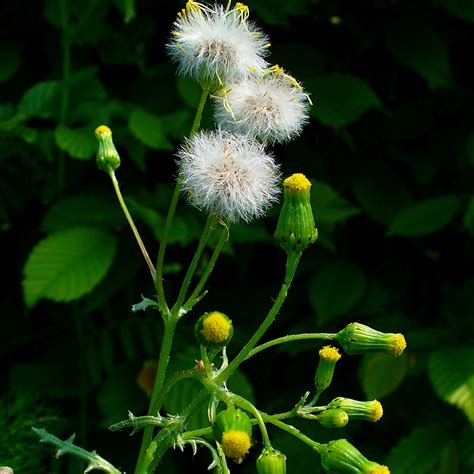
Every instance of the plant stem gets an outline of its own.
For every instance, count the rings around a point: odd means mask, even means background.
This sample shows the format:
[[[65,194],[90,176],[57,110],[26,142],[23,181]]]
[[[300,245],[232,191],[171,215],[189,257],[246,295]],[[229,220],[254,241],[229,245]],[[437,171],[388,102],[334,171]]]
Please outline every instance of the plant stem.
[[[138,231],[136,227],[132,217],[127,207],[120,190],[119,184],[114,171],[110,171],[109,175],[111,179],[119,202],[125,216],[129,224],[144,258],[147,265],[150,271],[153,281],[155,280],[155,269],[144,244]]]
[[[271,443],[264,421],[260,412],[253,404],[244,398],[236,394],[232,394],[231,399],[235,401],[237,405],[239,405],[243,408],[247,409],[253,413],[256,419],[260,429],[265,447],[271,449],[272,447]]]
[[[289,335],[278,338],[267,342],[254,348],[248,355],[245,360],[247,360],[258,353],[273,346],[284,343],[302,340],[316,339],[323,340],[334,340],[337,334],[335,333],[303,333],[301,334]]]
[[[164,227],[160,243],[159,251],[157,259],[156,270],[155,285],[157,292],[160,311],[163,315],[169,315],[170,311],[166,302],[163,284],[163,267],[169,232],[174,216],[179,198],[180,190],[180,181],[178,177],[174,190]],[[205,104],[209,93],[209,89],[203,89],[190,133],[190,137],[199,129]]]
[[[216,377],[215,382],[219,385],[227,379],[247,357],[252,350],[273,322],[287,296],[288,291],[294,276],[301,256],[301,252],[291,252],[287,257],[285,278],[277,297],[266,317],[254,334],[239,353],[221,373]]]
[[[196,269],[209,237],[212,224],[215,220],[214,216],[209,215],[206,222],[205,226],[200,238],[196,251],[188,269],[184,279],[176,302],[173,309],[179,310],[185,298]]]
[[[214,268],[216,262],[227,239],[228,231],[228,227],[224,225],[221,230],[221,234],[211,257],[197,285],[189,298],[183,306],[182,309],[185,313],[186,312],[190,311],[195,304],[200,300],[200,296],[201,292]]]

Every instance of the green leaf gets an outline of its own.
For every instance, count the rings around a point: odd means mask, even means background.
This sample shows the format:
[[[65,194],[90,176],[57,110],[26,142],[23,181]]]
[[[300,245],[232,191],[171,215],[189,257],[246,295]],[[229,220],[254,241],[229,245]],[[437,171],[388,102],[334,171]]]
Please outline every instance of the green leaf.
[[[18,69],[21,64],[21,59],[19,54],[17,50],[10,46],[0,44],[0,82],[5,82],[9,80],[15,73]]]
[[[392,474],[431,474],[440,461],[445,447],[449,440],[446,431],[437,425],[432,425],[415,428],[407,437],[401,439],[391,450],[386,460],[387,465],[390,467]]]
[[[135,5],[135,0],[115,0],[115,2],[116,6],[120,9],[124,17],[124,23],[126,24],[130,22],[136,16]]]
[[[135,108],[132,112],[130,116],[128,125],[131,132],[137,139],[150,148],[155,149],[160,149],[171,150],[173,147],[166,137],[163,123],[161,118],[148,112],[142,108]]]
[[[24,93],[20,101],[18,108],[20,113],[27,119],[34,117],[47,118],[51,118],[57,111],[57,107],[60,90],[60,86],[58,81],[44,81],[33,86]]]
[[[412,204],[412,196],[404,178],[398,172],[395,167],[385,160],[370,160],[367,165],[362,174],[354,179],[353,190],[356,198],[368,216],[377,222],[385,225],[389,225],[397,214],[402,210]]]
[[[24,269],[23,291],[26,305],[30,307],[34,306],[40,299],[45,298],[58,302],[67,302],[80,298],[89,292],[100,282],[107,272],[113,261],[116,251],[117,242],[115,237],[105,232],[90,228],[74,228],[57,233],[47,237],[36,245],[29,256]]]
[[[319,271],[310,281],[309,292],[310,301],[317,315],[319,323],[324,323],[331,319],[349,312],[362,298],[364,294],[366,286],[366,277],[360,268],[350,262],[342,261],[334,261],[323,267]]]
[[[468,204],[465,213],[463,217],[463,223],[466,228],[469,232],[470,234],[474,234],[474,198],[472,197],[468,200]]]
[[[463,411],[472,424],[474,424],[474,348],[470,347],[461,347],[459,348],[447,349],[434,352],[430,355],[428,367],[429,376],[433,386],[438,396],[448,403],[456,406]]]
[[[408,359],[405,353],[398,357],[393,357],[385,354],[377,353],[372,354],[366,354],[362,359],[359,372],[359,376],[362,387],[368,399],[382,398],[393,392],[401,383],[407,374],[408,364]]]
[[[317,222],[325,222],[333,224],[339,222],[345,221],[352,216],[360,213],[360,209],[354,206],[336,192],[329,184],[317,181],[313,186],[311,193],[311,201],[315,218]]]
[[[332,126],[346,126],[356,121],[366,112],[371,109],[382,108],[382,103],[378,97],[366,82],[355,76],[343,74],[329,74],[327,75],[322,75],[312,80],[306,82],[307,87],[314,98],[314,105],[311,110],[312,116],[325,125]]]
[[[468,137],[466,149],[467,149],[468,161],[470,165],[474,166],[474,132],[471,132]]]
[[[41,224],[41,229],[46,232],[51,233],[75,227],[97,227],[105,229],[112,229],[125,224],[125,219],[122,214],[119,206],[110,194],[105,195],[97,194],[82,194],[63,198],[56,202],[46,213]]]
[[[57,146],[62,150],[67,152],[71,157],[82,160],[87,160],[93,157],[97,149],[97,144],[92,132],[92,130],[86,127],[74,129],[59,125],[56,129],[54,135]]]
[[[412,237],[418,237],[427,235],[437,231],[446,225],[452,220],[462,204],[462,198],[455,196],[440,196],[442,197],[429,198],[419,202],[403,210],[395,216],[388,230],[388,235],[398,235]]]
[[[158,308],[158,304],[156,300],[154,300],[147,298],[142,295],[142,301],[138,303],[134,304],[133,304],[131,309],[134,313],[138,311],[145,311],[149,308],[159,309]]]
[[[438,34],[426,24],[426,18],[421,18],[418,20],[414,19],[406,20],[396,23],[391,27],[388,33],[387,42],[388,47],[395,59],[409,67],[426,80],[429,86],[433,88],[440,87],[444,87],[450,85],[452,81],[452,75],[448,48]]]
[[[442,5],[450,11],[454,15],[463,20],[467,21],[474,22],[474,3],[470,0],[438,0],[438,3]]]
[[[177,85],[178,94],[186,105],[194,111],[197,107],[202,93],[202,89],[197,82],[190,78],[186,76],[179,76],[176,83]]]

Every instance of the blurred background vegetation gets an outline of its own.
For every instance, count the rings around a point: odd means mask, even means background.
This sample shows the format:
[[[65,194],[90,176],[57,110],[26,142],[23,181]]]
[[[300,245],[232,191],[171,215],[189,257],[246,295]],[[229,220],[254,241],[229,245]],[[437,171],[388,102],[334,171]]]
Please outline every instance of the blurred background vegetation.
[[[379,424],[351,423],[343,430],[329,430],[307,420],[294,423],[319,442],[345,436],[370,458],[389,464],[394,474],[461,474],[474,470],[474,349],[473,345],[474,287],[474,100],[472,63],[474,3],[467,0],[366,0],[354,3],[337,0],[250,0],[251,14],[272,38],[272,60],[300,79],[313,98],[312,119],[299,140],[274,148],[285,174],[302,171],[313,180],[313,202],[321,239],[306,252],[290,295],[268,337],[297,332],[336,331],[354,319],[387,332],[405,332],[409,349],[397,360],[380,355],[342,357],[327,398],[380,399],[386,412]],[[0,429],[0,465],[9,464],[19,473],[82,473],[80,463],[69,459],[54,460],[51,449],[36,443],[29,426],[45,427],[63,438],[76,431],[78,445],[96,450],[126,472],[132,471],[141,437],[106,431],[109,424],[145,411],[149,400],[137,381],[147,379],[143,367],[158,354],[161,331],[157,312],[131,312],[131,305],[154,295],[150,277],[113,195],[107,176],[96,169],[94,128],[103,122],[111,126],[123,162],[117,176],[149,249],[155,255],[176,171],[172,154],[189,129],[200,89],[188,79],[178,79],[164,52],[167,38],[180,3],[146,0],[18,0],[3,3],[0,19],[0,235],[2,250]],[[172,370],[193,365],[197,350],[192,333],[193,322],[203,310],[220,309],[231,316],[237,331],[228,352],[237,351],[266,312],[280,284],[285,255],[271,239],[279,209],[274,209],[264,221],[234,228],[227,248],[208,284],[209,294],[180,328],[176,340]],[[312,384],[318,344],[292,343],[253,359],[229,383],[268,412],[288,410]],[[204,216],[182,203],[172,230],[165,284],[172,293],[200,235]],[[274,445],[288,455],[289,473],[319,473],[319,459],[306,446],[271,428]],[[205,451],[194,458],[188,449],[184,454],[171,452],[160,473],[205,472],[209,457]],[[166,410],[177,411],[191,399],[196,387],[184,384],[167,399]],[[232,472],[253,473],[257,448],[246,462]],[[205,127],[212,124],[208,106]]]

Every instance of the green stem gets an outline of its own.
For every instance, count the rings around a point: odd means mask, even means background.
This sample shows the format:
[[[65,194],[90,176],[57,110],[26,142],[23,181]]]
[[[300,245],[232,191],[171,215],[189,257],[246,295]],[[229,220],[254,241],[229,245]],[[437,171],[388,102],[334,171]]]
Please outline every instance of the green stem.
[[[175,213],[181,189],[179,177],[176,183],[168,212],[160,243],[159,251],[157,259],[155,284],[157,292],[160,311],[163,315],[169,315],[170,311],[166,302],[163,284],[163,268],[169,232]],[[191,136],[196,133],[200,126],[204,107],[209,93],[209,89],[203,89],[190,133]]]
[[[155,269],[144,244],[138,231],[136,227],[132,217],[127,207],[120,190],[119,184],[114,171],[110,170],[109,174],[119,202],[125,216],[129,224],[144,258],[154,281],[155,279]]]
[[[260,429],[265,447],[271,449],[272,447],[271,443],[264,421],[260,412],[253,404],[244,398],[236,394],[232,394],[231,397],[235,402],[243,408],[248,410],[253,413],[256,419]]]
[[[173,308],[174,309],[179,311],[183,303],[200,259],[204,250],[209,237],[212,224],[215,220],[214,216],[209,215],[207,219],[205,226],[200,238],[197,249],[191,262],[182,284],[177,300]]]
[[[189,298],[186,302],[182,307],[182,311],[186,312],[190,311],[195,304],[201,299],[201,292],[205,285],[210,275],[214,268],[216,262],[227,239],[228,231],[228,227],[224,225],[221,230],[221,234],[211,257],[197,285]]]
[[[301,256],[301,252],[296,252],[288,254],[286,265],[286,273],[283,283],[275,301],[266,317],[254,334],[239,353],[221,373],[215,379],[216,384],[220,385],[229,377],[246,358],[273,322],[281,307],[286,298],[289,288],[293,279]]]
[[[255,355],[260,352],[264,350],[279,344],[301,340],[317,339],[324,340],[334,340],[337,334],[335,333],[303,333],[301,334],[289,335],[278,338],[267,342],[254,348],[248,355],[245,360],[247,360]]]

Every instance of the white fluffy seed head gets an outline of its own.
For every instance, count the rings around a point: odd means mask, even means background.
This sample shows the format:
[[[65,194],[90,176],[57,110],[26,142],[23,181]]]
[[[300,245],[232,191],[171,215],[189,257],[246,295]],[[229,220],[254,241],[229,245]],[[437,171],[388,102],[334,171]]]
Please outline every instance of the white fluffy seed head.
[[[282,73],[275,73],[271,72],[263,75],[255,75],[238,82],[227,84],[227,89],[215,103],[215,117],[218,124],[222,127],[235,133],[246,134],[256,138],[264,142],[277,143],[289,141],[300,134],[304,125],[308,122],[310,99],[299,84],[292,77]]]
[[[219,130],[212,132],[201,132],[190,138],[178,152],[179,176],[182,188],[191,204],[204,211],[215,214],[219,218],[233,222],[241,220],[248,222],[262,215],[277,199],[279,192],[280,174],[278,166],[272,157],[266,153],[263,145],[243,136],[235,135],[225,131]]]
[[[212,7],[195,2],[188,2],[186,9],[182,10],[174,24],[171,40],[167,47],[172,60],[178,63],[178,73],[185,75],[190,75],[202,84],[218,87],[229,81],[237,80],[248,75],[252,71],[264,69],[268,64],[264,58],[267,54],[269,45],[268,38],[255,27],[248,19],[248,9],[238,2],[234,8],[216,5]]]

